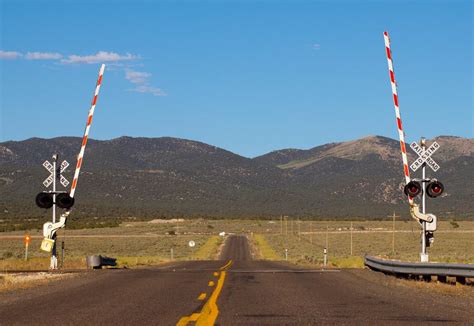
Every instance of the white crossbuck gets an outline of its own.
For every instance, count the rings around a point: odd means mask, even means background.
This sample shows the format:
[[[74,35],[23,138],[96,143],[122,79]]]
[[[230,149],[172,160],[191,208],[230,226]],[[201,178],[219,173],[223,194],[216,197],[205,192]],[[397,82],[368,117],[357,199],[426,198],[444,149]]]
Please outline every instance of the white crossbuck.
[[[410,146],[418,155],[419,157],[411,164],[410,168],[414,171],[415,171],[425,163],[429,166],[430,166],[432,170],[436,172],[440,167],[431,157],[432,154],[436,152],[439,148],[440,146],[437,142],[433,142],[431,146],[427,149],[425,150],[419,145],[415,142],[413,142]]]
[[[44,180],[43,184],[46,188],[50,186],[53,182],[54,168],[52,164],[48,161],[44,161],[43,165],[47,171],[51,173],[49,177]],[[69,182],[66,178],[61,175],[66,169],[69,165],[70,164],[66,161],[61,162],[60,174],[60,182],[64,187],[68,187]]]

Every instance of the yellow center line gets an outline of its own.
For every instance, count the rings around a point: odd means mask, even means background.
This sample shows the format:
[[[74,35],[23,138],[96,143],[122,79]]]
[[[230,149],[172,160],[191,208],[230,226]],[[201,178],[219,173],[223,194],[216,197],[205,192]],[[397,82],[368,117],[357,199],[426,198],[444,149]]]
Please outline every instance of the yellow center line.
[[[212,287],[213,286],[215,285],[214,281],[209,281],[208,286]]]
[[[200,316],[200,313],[194,313],[189,317],[189,321],[195,321],[193,322],[197,321]]]
[[[225,265],[220,268],[220,270],[226,270],[233,264],[233,260],[229,260]]]
[[[177,326],[185,326],[191,322],[195,322],[195,325],[201,326],[205,326],[214,325],[219,313],[219,310],[217,305],[217,301],[223,287],[226,275],[226,271],[233,263],[232,259],[230,261],[220,268],[221,272],[215,288],[208,300],[204,305],[200,312],[191,314],[190,316],[184,316],[178,321]],[[198,298],[200,300],[204,300],[206,293],[202,293]],[[213,286],[216,284],[212,281],[210,281],[208,286]],[[214,275],[215,277],[217,272],[215,272]]]
[[[203,300],[207,297],[207,293],[201,293],[198,298],[198,300],[202,301]]]
[[[215,322],[219,313],[217,304],[217,300],[224,284],[226,273],[227,272],[223,271],[218,281],[217,285],[215,289],[201,311],[199,318],[195,321],[197,326],[206,325],[206,326],[210,325],[214,325]]]

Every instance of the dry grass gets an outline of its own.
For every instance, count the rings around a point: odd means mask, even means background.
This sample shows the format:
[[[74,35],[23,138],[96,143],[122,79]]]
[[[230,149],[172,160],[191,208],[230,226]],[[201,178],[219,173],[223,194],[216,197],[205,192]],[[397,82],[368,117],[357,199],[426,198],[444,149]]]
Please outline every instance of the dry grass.
[[[339,222],[331,221],[327,222],[289,221],[278,224],[277,232],[262,232],[259,236],[264,237],[266,245],[271,247],[277,255],[273,259],[283,260],[285,256],[285,249],[288,249],[289,260],[294,263],[301,264],[312,264],[321,265],[323,261],[323,248],[328,247],[328,259],[331,266],[346,268],[363,267],[363,256],[367,254],[389,258],[410,261],[419,261],[420,241],[420,230],[416,222],[395,222],[395,246],[393,251],[392,242],[392,222],[382,221],[353,222],[352,241],[352,255],[351,251],[351,222]],[[430,261],[449,262],[474,263],[474,222],[456,222],[461,226],[454,229],[451,223],[441,222],[435,235],[435,244],[429,249]]]
[[[218,232],[256,234],[255,243],[264,259],[284,259],[284,249],[288,248],[290,261],[302,264],[321,264],[327,235],[330,264],[341,267],[362,267],[361,257],[366,254],[381,256],[397,259],[417,261],[419,257],[419,227],[415,221],[397,221],[395,225],[395,251],[392,253],[392,222],[388,217],[386,221],[357,221],[353,223],[353,251],[351,256],[350,247],[350,221],[327,221],[269,220],[207,220],[203,219],[187,220],[176,220],[166,223],[161,221],[145,222],[125,222],[120,227],[78,230],[60,230],[58,234],[58,243],[65,241],[65,268],[83,268],[85,264],[85,256],[98,254],[119,258],[119,263],[125,266],[137,266],[154,264],[169,260],[172,247],[175,260],[214,258],[220,244],[217,236]],[[474,263],[474,221],[458,221],[459,228],[448,221],[440,221],[435,236],[435,244],[429,251],[431,261]],[[22,261],[24,250],[22,239],[24,232],[16,232],[0,233],[0,270],[21,269],[46,269],[49,265],[49,255],[39,250],[42,236],[39,231],[30,231],[33,237],[29,253],[31,260],[26,263]],[[188,245],[189,240],[196,241],[196,247],[192,249]],[[174,232],[178,235],[169,235]]]
[[[278,255],[274,250],[268,243],[263,235],[257,234],[253,234],[251,238],[253,243],[253,247],[257,250],[255,254],[257,259],[272,260],[279,260],[280,258]]]
[[[219,250],[224,238],[219,236],[212,236],[207,239],[207,241],[196,250],[192,252],[191,259],[198,260],[212,260],[217,259],[218,254]]]

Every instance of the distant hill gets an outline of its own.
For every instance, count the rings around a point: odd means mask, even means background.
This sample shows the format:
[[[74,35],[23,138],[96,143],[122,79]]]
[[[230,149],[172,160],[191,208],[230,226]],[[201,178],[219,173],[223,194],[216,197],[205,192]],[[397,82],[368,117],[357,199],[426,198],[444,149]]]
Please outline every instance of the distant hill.
[[[408,217],[406,201],[401,191],[404,182],[398,141],[384,137],[370,136],[359,140],[323,145],[308,150],[286,149],[275,151],[252,159],[243,157],[217,147],[194,141],[172,138],[139,138],[123,137],[106,141],[89,140],[76,197],[75,216],[103,217],[172,217],[176,216],[237,217],[276,216],[281,214],[305,217],[336,218],[362,217],[383,218],[394,211]],[[43,216],[48,214],[34,205],[34,196],[43,189],[42,182],[49,173],[40,165],[54,153],[72,163],[64,175],[71,181],[81,138],[60,137],[52,139],[33,138],[24,141],[0,143],[0,218]],[[430,210],[444,217],[474,217],[473,185],[474,139],[442,136],[435,139],[442,146],[433,157],[442,166],[436,176],[447,186],[443,197],[428,202]]]

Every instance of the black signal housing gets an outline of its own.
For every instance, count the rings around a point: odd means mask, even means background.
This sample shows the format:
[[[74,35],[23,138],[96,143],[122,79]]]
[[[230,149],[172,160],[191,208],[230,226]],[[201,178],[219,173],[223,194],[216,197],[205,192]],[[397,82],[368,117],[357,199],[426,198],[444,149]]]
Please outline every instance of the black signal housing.
[[[404,190],[404,192],[406,196],[415,197],[419,195],[422,191],[422,189],[421,184],[417,181],[410,181],[409,183],[405,185]]]

